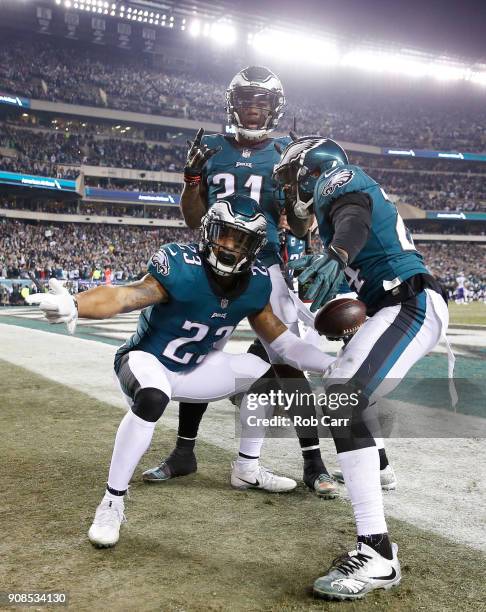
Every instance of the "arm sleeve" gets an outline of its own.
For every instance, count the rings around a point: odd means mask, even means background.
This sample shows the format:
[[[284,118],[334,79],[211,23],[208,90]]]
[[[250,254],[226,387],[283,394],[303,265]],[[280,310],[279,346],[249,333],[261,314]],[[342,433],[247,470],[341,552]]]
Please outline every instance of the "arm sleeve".
[[[332,246],[344,249],[348,255],[348,262],[351,263],[367,242],[371,225],[372,203],[370,196],[363,192],[354,192],[344,194],[335,200],[331,205],[329,212],[329,219],[334,229],[334,234],[331,242]]]
[[[336,360],[316,347],[304,341],[294,334],[289,329],[279,336],[269,345],[271,349],[277,353],[285,362],[299,370],[308,370],[322,373]]]

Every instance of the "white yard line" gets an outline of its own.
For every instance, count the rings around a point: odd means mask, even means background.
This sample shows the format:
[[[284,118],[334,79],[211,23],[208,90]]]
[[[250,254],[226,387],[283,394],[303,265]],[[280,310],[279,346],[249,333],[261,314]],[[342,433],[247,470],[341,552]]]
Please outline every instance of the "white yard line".
[[[386,515],[404,520],[422,529],[434,532],[452,540],[486,552],[485,523],[486,439],[447,438],[425,439],[389,439],[387,447],[399,480],[399,490],[385,495]],[[112,367],[115,347],[99,342],[54,334],[0,323],[0,358],[120,408],[126,408],[112,377]],[[238,443],[235,437],[235,419],[233,406],[226,400],[212,404],[202,424],[200,438],[234,452]],[[301,458],[296,438],[268,440],[265,444],[264,463],[274,469],[300,480],[301,474]],[[401,407],[418,427],[434,416],[454,425],[454,415],[439,410],[427,409],[402,403]],[[337,467],[334,445],[329,439],[323,439],[321,444],[326,462],[332,467]],[[173,428],[177,426],[177,410],[173,402],[162,419],[163,425]],[[228,350],[235,352],[245,351],[248,342],[229,342]],[[162,454],[170,449],[161,449]],[[484,420],[478,419],[480,426]]]

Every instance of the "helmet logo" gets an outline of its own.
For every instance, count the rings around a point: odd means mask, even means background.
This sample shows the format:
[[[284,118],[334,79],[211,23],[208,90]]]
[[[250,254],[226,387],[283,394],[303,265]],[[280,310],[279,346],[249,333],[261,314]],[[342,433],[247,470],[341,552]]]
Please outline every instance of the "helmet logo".
[[[322,190],[321,195],[327,196],[333,194],[337,188],[339,188],[349,183],[353,179],[354,173],[352,170],[344,169],[331,176],[330,178],[325,184]]]

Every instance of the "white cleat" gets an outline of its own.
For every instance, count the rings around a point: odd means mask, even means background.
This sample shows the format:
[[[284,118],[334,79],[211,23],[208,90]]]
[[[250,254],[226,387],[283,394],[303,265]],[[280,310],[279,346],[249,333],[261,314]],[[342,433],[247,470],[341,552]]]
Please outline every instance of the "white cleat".
[[[336,559],[327,574],[317,579],[314,583],[313,591],[316,596],[327,599],[342,600],[360,599],[373,589],[388,589],[399,584],[401,579],[401,570],[397,555],[398,548],[397,544],[392,544],[393,560],[388,560],[372,548],[363,543],[358,543],[357,549]]]
[[[388,491],[391,490],[395,490],[397,485],[397,479],[393,468],[390,464],[382,470],[380,470],[380,481],[382,490]],[[332,472],[332,476],[338,483],[344,484],[343,474],[341,470],[335,470]]]
[[[231,487],[241,490],[254,489],[260,489],[274,493],[279,493],[292,491],[297,485],[296,481],[289,478],[276,475],[262,466],[258,462],[256,465],[249,468],[236,461],[232,464]]]
[[[97,507],[94,520],[89,530],[88,535],[89,539],[93,545],[100,548],[111,547],[115,545],[119,539],[119,533],[121,524],[126,521],[124,514],[124,503],[122,498],[119,502],[114,502],[109,500],[103,499],[99,506]]]

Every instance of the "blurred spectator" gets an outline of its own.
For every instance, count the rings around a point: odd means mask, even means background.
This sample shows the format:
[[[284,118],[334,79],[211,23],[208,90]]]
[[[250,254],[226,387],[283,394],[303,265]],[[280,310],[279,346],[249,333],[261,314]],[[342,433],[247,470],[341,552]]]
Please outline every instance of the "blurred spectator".
[[[145,273],[148,259],[164,242],[189,242],[197,239],[198,233],[185,228],[150,228],[108,225],[60,223],[62,224],[28,222],[9,219],[0,220],[0,268],[6,272],[5,278],[29,278],[29,272],[33,273],[37,279],[44,280],[54,276],[60,279],[83,280],[92,279],[94,271],[99,270],[99,279],[103,278],[103,270],[110,268],[112,278],[123,281],[134,280]]]

